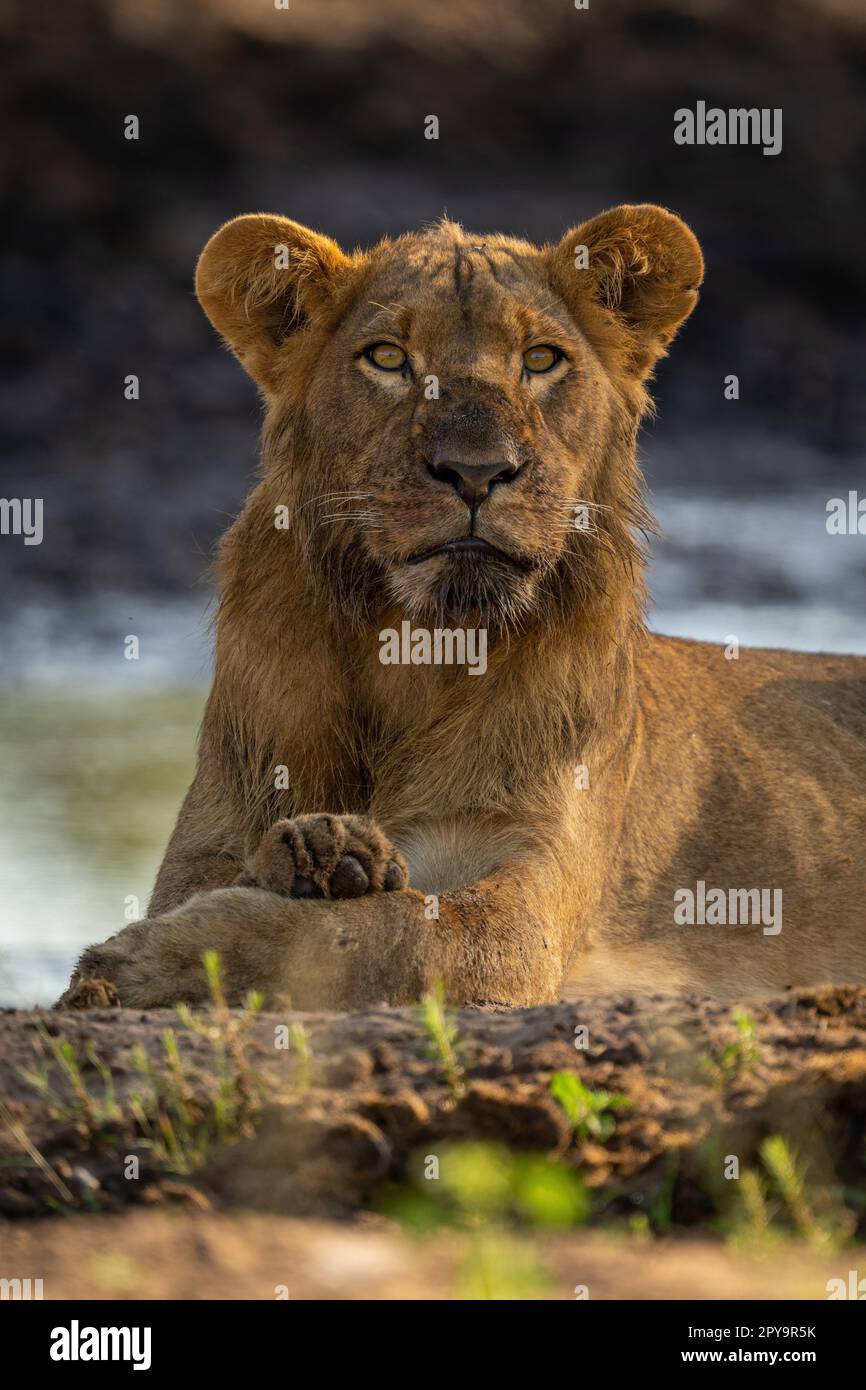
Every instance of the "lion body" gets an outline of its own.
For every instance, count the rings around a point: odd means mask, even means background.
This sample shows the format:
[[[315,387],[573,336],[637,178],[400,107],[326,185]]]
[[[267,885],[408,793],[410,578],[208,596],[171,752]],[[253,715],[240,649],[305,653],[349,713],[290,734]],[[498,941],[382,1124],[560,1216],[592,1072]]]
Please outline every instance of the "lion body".
[[[632,778],[597,917],[571,967],[568,992],[595,992],[607,989],[692,989],[729,998],[824,980],[866,979],[866,932],[864,926],[866,807],[863,790],[866,743],[866,659],[746,649],[729,661],[723,647],[652,636],[646,643],[639,671],[638,726]],[[779,890],[782,921],[676,923],[674,894],[701,884],[708,890]]]
[[[647,206],[606,213],[542,250],[498,237],[478,241],[450,224],[348,257],[328,240],[279,217],[239,218],[214,236],[199,264],[197,290],[207,313],[258,383],[266,401],[262,478],[220,548],[216,673],[203,724],[197,770],[157,881],[148,917],[85,954],[70,995],[90,975],[112,980],[124,1002],[145,1006],[202,996],[201,950],[220,950],[232,998],[252,987],[302,1006],[358,1007],[378,1001],[409,1002],[439,977],[455,1000],[526,1004],[600,990],[698,989],[728,996],[825,980],[866,980],[863,835],[866,818],[866,660],[725,648],[654,636],[644,628],[643,558],[634,531],[649,524],[634,450],[650,371],[696,300],[703,266],[695,238],[673,215]],[[382,664],[381,635],[404,621],[483,628],[490,638],[483,675],[456,665]],[[369,354],[379,338],[400,368],[384,371]],[[526,367],[526,344],[541,344],[544,372]]]
[[[463,894],[507,864],[541,865],[558,886],[553,898],[574,949],[559,987],[568,997],[613,990],[692,990],[730,998],[813,982],[866,979],[866,868],[861,850],[866,834],[866,659],[746,649],[729,661],[723,647],[647,634],[639,646],[633,722],[615,749],[600,751],[598,781],[590,764],[573,764],[557,784],[558,799],[531,785],[521,800],[503,784],[490,786],[488,763],[473,766],[499,713],[488,691],[480,711],[463,707],[460,722],[423,721],[418,668],[405,668],[403,701],[385,687],[389,734],[372,759],[383,770],[382,784],[372,795],[361,745],[311,768],[311,740],[300,736],[301,758],[290,764],[299,804],[371,814],[407,859],[412,886],[424,895]],[[226,814],[222,792],[181,820],[151,912],[174,909],[194,890],[230,883],[259,828],[246,840],[238,823],[225,843],[226,862],[207,860],[213,876],[203,880],[185,838],[200,825],[217,826]],[[782,891],[782,927],[762,921],[676,923],[675,894],[703,882],[707,889]],[[521,692],[525,715],[539,735],[535,753],[543,766],[552,753],[544,738],[553,734],[547,697],[551,675],[542,665]],[[295,677],[315,699],[324,743],[329,742],[318,692],[338,690],[340,677],[309,653]],[[357,715],[348,692],[330,710],[338,729]],[[271,803],[260,824],[297,809],[291,797]],[[313,712],[305,699],[295,711],[301,729],[308,729]],[[518,933],[525,905],[520,894],[513,903]],[[282,720],[286,750],[294,739],[290,721]],[[589,786],[580,785],[579,767],[588,767]],[[183,878],[172,882],[173,864],[183,865]]]

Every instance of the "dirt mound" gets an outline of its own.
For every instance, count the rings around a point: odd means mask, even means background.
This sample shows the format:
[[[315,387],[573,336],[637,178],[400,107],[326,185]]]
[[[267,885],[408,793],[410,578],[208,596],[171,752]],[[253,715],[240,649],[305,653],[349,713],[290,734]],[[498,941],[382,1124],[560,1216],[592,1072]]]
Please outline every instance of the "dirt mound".
[[[189,1015],[109,1010],[71,1014],[6,1012],[0,1016],[0,1089],[6,1126],[0,1126],[0,1211],[33,1216],[52,1207],[112,1211],[133,1202],[173,1199],[290,1214],[346,1216],[411,1183],[420,1157],[430,1160],[465,1143],[501,1146],[510,1153],[542,1154],[580,1176],[595,1210],[610,1216],[664,1211],[668,1228],[695,1227],[715,1219],[724,1204],[725,1179],[758,1166],[766,1142],[781,1135],[815,1192],[864,1191],[866,1112],[866,988],[825,987],[746,1004],[738,1011],[704,998],[612,996],[514,1012],[462,1010],[436,1035],[414,1010],[383,1010],[354,1015]]]

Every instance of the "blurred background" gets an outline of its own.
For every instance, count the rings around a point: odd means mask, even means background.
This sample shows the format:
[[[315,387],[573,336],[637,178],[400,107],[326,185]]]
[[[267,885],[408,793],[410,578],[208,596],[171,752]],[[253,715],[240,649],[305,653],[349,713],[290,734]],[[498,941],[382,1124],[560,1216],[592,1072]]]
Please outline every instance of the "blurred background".
[[[255,466],[259,413],[254,388],[217,342],[191,294],[194,260],[208,236],[227,217],[251,210],[281,211],[354,247],[447,214],[476,230],[555,240],[570,225],[616,202],[650,200],[674,208],[693,226],[705,249],[708,277],[700,306],[657,376],[658,419],[643,433],[642,456],[663,534],[651,566],[654,627],[710,640],[865,652],[866,538],[826,534],[826,502],[864,481],[866,238],[866,11],[859,0],[591,0],[587,11],[566,0],[293,0],[282,10],[271,0],[68,0],[52,9],[0,0],[3,242],[0,300],[1,496],[44,499],[44,542],[0,535],[0,1003],[50,1001],[63,985],[78,949],[144,912],[157,864],[187,782],[210,664],[208,563],[214,541],[243,502]],[[682,147],[673,144],[674,110],[701,101],[722,107],[783,108],[783,152],[772,158],[756,147]],[[440,140],[424,139],[426,115],[439,116]],[[140,400],[124,399],[127,375],[140,377]],[[740,400],[725,400],[724,379],[738,375]],[[139,637],[140,659],[124,659],[126,636]],[[126,116],[139,117],[139,140],[124,139]]]

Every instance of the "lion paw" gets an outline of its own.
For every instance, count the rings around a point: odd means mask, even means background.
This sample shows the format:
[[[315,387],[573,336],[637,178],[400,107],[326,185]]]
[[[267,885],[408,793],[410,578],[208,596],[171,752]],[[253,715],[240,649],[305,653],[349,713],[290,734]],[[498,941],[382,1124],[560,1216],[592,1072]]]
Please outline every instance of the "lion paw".
[[[279,821],[270,829],[236,881],[238,886],[254,886],[295,898],[355,898],[370,892],[402,890],[409,886],[408,867],[404,858],[390,843],[376,824],[367,818],[353,815],[311,814]]]
[[[81,1010],[120,1007],[120,996],[114,983],[101,977],[81,977],[76,974],[65,993],[54,1007]]]

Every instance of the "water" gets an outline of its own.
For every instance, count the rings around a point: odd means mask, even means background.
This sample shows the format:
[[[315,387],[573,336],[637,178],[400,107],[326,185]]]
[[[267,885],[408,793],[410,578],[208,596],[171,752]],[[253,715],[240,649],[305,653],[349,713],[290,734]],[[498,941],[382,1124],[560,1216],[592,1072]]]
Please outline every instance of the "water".
[[[37,688],[0,692],[0,739],[4,768],[0,808],[0,1003],[22,1007],[53,1001],[64,987],[79,950],[123,927],[127,909],[131,918],[143,915],[165,844],[193,770],[194,741],[205,695],[201,689],[152,689],[137,693],[110,688],[106,690]]]
[[[2,633],[3,682],[0,686],[0,751],[4,770],[0,798],[0,1003],[19,1006],[52,1002],[65,985],[78,952],[145,910],[154,877],[193,768],[194,744],[210,674],[205,598],[171,604],[104,596],[88,602],[22,606],[12,629]],[[654,629],[721,643],[734,634],[741,644],[866,653],[866,537],[831,537],[825,529],[825,494],[739,500],[669,491],[654,501],[666,538],[655,547],[651,578]],[[123,638],[131,632],[140,636],[140,660],[123,658]]]
[[[788,647],[803,650],[866,653],[866,535],[830,535],[826,530],[828,492],[741,498],[670,491],[654,499],[654,509],[664,535],[655,546],[649,574],[654,603],[651,620],[655,630],[724,644],[729,633],[738,636],[741,645]]]

